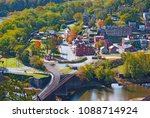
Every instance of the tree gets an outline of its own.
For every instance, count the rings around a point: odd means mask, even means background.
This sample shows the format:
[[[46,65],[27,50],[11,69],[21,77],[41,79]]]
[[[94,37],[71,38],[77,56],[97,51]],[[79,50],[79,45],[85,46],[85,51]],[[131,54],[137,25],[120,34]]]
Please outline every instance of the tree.
[[[113,20],[112,22],[111,16],[109,16],[104,20],[104,24],[107,26],[109,26],[113,25]]]
[[[78,12],[79,13],[74,14],[73,18],[74,18],[75,21],[83,21],[83,14]]]
[[[4,100],[19,101],[29,101],[33,100],[33,96],[37,93],[36,92],[35,90],[30,90],[24,89],[30,86],[29,85],[27,81],[26,80],[22,81],[20,81],[16,79],[10,78],[12,79],[8,78],[7,79],[2,81],[0,88],[0,100]]]
[[[24,50],[19,56],[19,58],[25,65],[29,65],[30,61],[30,57],[29,52],[28,50]]]
[[[68,26],[66,24],[62,24],[61,27],[61,29],[64,29]]]
[[[115,70],[111,68],[111,64],[110,61],[105,61],[99,65],[95,70],[95,74],[97,79],[100,80],[102,80],[106,83],[104,84],[111,83],[114,78],[116,74],[116,71]]]
[[[36,43],[32,43],[30,46],[31,53],[32,57],[33,55],[37,55],[40,56],[41,48],[42,47],[37,45],[39,44],[35,42]]]
[[[81,27],[82,24],[80,24],[76,26],[72,26],[67,38],[68,43],[71,44],[72,44],[72,41],[76,38],[77,38],[79,31],[80,33]]]
[[[47,52],[48,55],[50,49],[50,53],[54,54],[58,54],[59,53],[57,44],[59,43],[57,42],[61,40],[60,36],[59,39],[58,37],[52,36],[51,37],[41,42],[45,45]],[[57,41],[57,37],[58,39]]]
[[[35,68],[43,70],[45,69],[43,65],[44,63],[39,56],[34,56],[30,57],[30,65],[31,65]]]
[[[95,46],[98,50],[99,49],[103,46],[104,46],[104,41],[102,40],[98,40],[100,41],[96,42]]]
[[[104,74],[104,67],[103,66],[99,66],[95,71],[96,78],[99,80],[100,80],[104,79],[105,75]]]
[[[90,81],[93,79],[94,79],[94,66],[90,65],[92,64],[88,64],[84,66],[82,66],[80,67],[77,73],[77,75],[81,80],[85,80]]]
[[[124,60],[123,70],[125,74],[125,76],[135,80],[142,80],[147,77],[148,77],[148,76],[150,73],[150,64],[149,66],[150,60],[150,55],[142,53],[137,53],[133,54],[127,53],[128,54],[124,54],[122,55]]]
[[[89,23],[88,21],[88,26],[90,27],[94,27],[95,25],[95,20],[94,19],[90,19]]]

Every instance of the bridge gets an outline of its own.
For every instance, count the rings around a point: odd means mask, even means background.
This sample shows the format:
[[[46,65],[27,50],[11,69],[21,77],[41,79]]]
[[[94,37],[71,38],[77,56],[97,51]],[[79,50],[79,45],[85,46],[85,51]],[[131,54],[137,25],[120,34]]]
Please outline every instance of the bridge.
[[[60,78],[60,74],[59,73],[55,67],[52,67],[48,64],[50,63],[45,63],[45,66],[46,68],[52,76],[51,80],[48,84],[34,99],[34,100],[45,101],[54,101],[58,98],[57,97],[64,99],[62,100],[67,100],[65,99],[69,97],[67,96],[72,96],[77,90],[81,90],[83,88],[96,87],[100,87],[101,83],[96,81],[92,82],[81,81],[78,77],[75,76],[75,74],[70,74],[66,75],[62,78]]]
[[[44,65],[48,71],[51,75],[51,77],[52,75],[51,80],[48,84],[42,91],[43,92],[41,92],[33,99],[36,100],[43,100],[41,101],[45,100],[51,91],[52,90],[59,84],[60,80],[60,75],[58,71],[57,72],[55,68],[51,68],[51,66],[47,63],[44,64]]]
[[[48,86],[46,86],[42,92],[37,96],[37,100],[43,101],[54,100],[55,100],[55,96],[54,93],[60,88],[74,76],[74,74],[70,74],[72,75],[67,75],[67,76],[63,78],[63,80],[58,83],[60,84],[57,84],[54,82],[51,83],[51,81]],[[56,79],[57,79],[55,75],[54,74],[53,80]],[[64,93],[63,91],[62,93]]]

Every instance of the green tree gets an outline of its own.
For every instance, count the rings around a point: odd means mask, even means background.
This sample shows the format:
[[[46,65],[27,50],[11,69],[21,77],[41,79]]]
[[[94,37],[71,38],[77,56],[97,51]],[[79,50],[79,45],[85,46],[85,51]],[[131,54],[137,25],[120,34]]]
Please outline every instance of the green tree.
[[[76,15],[75,13],[73,17],[75,21],[83,21],[83,14],[81,13],[76,13]]]
[[[19,101],[29,101],[33,100],[33,95],[37,94],[36,93],[36,91],[34,90],[30,90],[24,89],[30,86],[29,85],[27,81],[21,81],[14,79],[10,78],[12,79],[8,78],[10,79],[3,80],[1,85],[0,88],[0,99],[3,100]]]
[[[112,22],[111,16],[108,16],[104,21],[104,22],[106,26],[110,26],[113,25],[113,20]]]
[[[92,64],[88,64],[84,66],[82,66],[80,67],[77,73],[77,75],[81,80],[85,80],[90,81],[94,78],[94,66],[90,65]]]

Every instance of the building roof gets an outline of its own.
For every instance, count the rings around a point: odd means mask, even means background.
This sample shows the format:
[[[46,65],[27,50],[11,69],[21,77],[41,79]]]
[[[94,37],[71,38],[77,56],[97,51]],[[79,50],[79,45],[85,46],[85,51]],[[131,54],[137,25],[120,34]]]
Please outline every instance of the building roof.
[[[125,44],[127,45],[123,45],[122,48],[124,49],[131,48],[133,46],[130,44]]]
[[[108,47],[110,48],[109,49],[115,48],[119,48],[113,45],[112,45]]]

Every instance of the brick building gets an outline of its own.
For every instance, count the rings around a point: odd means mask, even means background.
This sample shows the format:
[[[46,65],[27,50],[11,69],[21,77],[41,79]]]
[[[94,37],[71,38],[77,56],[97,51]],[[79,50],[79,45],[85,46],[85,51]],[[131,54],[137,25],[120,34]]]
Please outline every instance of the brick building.
[[[78,56],[90,55],[94,55],[95,53],[95,51],[94,47],[88,44],[83,43],[85,42],[81,42],[77,44],[74,50],[75,55]]]
[[[133,34],[132,33],[132,27],[126,26],[118,26],[120,27],[116,26],[104,26],[103,28],[99,28],[98,30],[98,34],[104,35],[104,34],[108,36],[125,36]]]

